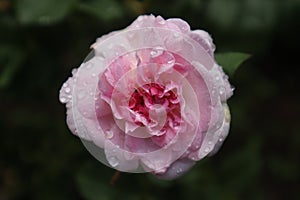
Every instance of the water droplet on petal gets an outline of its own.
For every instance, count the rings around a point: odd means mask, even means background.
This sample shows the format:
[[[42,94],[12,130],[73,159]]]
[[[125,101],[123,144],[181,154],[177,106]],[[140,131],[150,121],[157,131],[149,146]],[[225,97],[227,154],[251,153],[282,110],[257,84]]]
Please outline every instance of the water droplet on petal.
[[[212,145],[212,142],[210,141],[207,143],[210,145]]]
[[[130,160],[134,159],[135,158],[134,154],[130,152],[124,151],[124,155],[125,159]]]
[[[64,97],[61,97],[60,100],[61,103],[66,103],[67,101],[68,100]]]
[[[73,76],[75,76],[78,70],[76,69],[78,68],[76,68],[72,69],[72,72],[71,72]]]
[[[71,89],[67,87],[66,86],[65,91],[66,93],[70,93]]]
[[[196,157],[194,156],[192,156],[191,159],[195,161],[196,161]]]
[[[113,138],[114,134],[113,131],[109,130],[110,131],[106,131],[106,138],[109,139]]]
[[[223,88],[220,88],[220,92],[219,90],[220,95],[223,95],[225,91],[224,92]]]
[[[69,84],[65,83],[64,82],[63,87],[68,87],[68,85]]]
[[[177,32],[176,32],[173,34],[175,38],[179,37],[179,33]]]
[[[93,65],[92,63],[88,63],[86,66],[87,69],[90,69],[94,66]]]
[[[208,153],[210,149],[208,147],[206,148],[205,148],[204,152]]]
[[[113,156],[109,158],[108,157],[109,162],[112,167],[116,167],[120,164],[119,163],[118,159],[114,156]]]
[[[179,27],[182,29],[180,30],[184,30],[183,31],[187,29],[187,28],[188,27],[184,26]]]
[[[182,168],[178,168],[176,171],[177,174],[183,173],[181,172],[183,171]]]
[[[219,138],[219,142],[222,142],[224,139],[223,138]]]
[[[174,63],[174,62],[173,58],[172,60],[170,60],[166,63],[170,64]]]
[[[226,99],[226,91],[225,87],[221,86],[219,89],[219,93],[221,97],[221,98]]]
[[[150,53],[151,57],[154,58],[160,56],[163,52],[163,48],[161,47],[156,47],[152,49]]]
[[[166,23],[166,22],[162,19],[157,22],[162,25]]]

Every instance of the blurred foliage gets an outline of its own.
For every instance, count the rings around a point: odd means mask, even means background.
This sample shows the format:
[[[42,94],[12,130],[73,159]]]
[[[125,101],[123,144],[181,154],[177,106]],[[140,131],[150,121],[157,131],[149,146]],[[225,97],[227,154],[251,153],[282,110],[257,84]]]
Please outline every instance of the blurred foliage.
[[[233,75],[238,68],[245,60],[249,59],[251,55],[250,54],[235,52],[228,52],[224,53],[217,53],[215,54],[215,58],[218,64],[222,66],[224,71],[230,76],[234,76]]]
[[[37,199],[76,199],[80,200],[113,199],[147,200],[166,199],[230,199],[300,199],[300,177],[299,166],[300,148],[300,112],[299,55],[300,0],[175,0],[171,1],[147,0],[0,0],[0,108],[1,112],[0,131],[2,138],[0,142],[0,200]],[[101,35],[125,27],[140,14],[151,13],[165,17],[179,17],[188,21],[193,29],[199,28],[209,31],[212,35],[217,47],[217,52],[246,52],[253,56],[236,71],[231,81],[236,88],[235,95],[229,100],[232,116],[232,127],[230,133],[221,150],[217,155],[199,162],[188,174],[172,182],[157,180],[153,176],[144,174],[122,174],[113,187],[110,183],[114,171],[95,160],[85,149],[78,138],[70,133],[65,123],[65,108],[58,101],[58,91],[62,83],[70,74],[72,68],[80,65],[89,51],[89,46]]]

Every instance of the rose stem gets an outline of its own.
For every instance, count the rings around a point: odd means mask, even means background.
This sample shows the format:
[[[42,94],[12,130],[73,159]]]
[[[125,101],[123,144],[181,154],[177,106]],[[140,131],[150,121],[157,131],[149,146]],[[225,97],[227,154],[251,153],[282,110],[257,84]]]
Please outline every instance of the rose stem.
[[[115,186],[116,182],[119,180],[121,173],[120,171],[116,171],[112,177],[110,183],[112,186]]]

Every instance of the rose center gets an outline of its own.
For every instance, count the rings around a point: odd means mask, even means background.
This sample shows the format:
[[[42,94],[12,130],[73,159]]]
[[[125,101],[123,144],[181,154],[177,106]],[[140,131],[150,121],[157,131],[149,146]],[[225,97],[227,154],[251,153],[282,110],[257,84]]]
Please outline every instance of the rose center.
[[[177,116],[180,112],[179,100],[176,94],[171,90],[166,90],[165,86],[155,83],[149,83],[135,89],[130,98],[128,105],[132,112],[131,118],[137,125],[142,126],[149,126],[149,124],[154,124],[160,126],[163,128],[170,117],[174,119],[172,116],[175,112]]]

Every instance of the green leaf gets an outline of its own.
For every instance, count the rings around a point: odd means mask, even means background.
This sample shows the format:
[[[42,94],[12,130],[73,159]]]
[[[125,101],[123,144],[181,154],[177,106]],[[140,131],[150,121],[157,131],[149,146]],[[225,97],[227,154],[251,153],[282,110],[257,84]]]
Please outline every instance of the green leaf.
[[[25,24],[37,23],[42,24],[47,24],[56,22],[64,18],[68,13],[72,7],[73,3],[73,0],[17,0],[16,3],[15,7],[18,20],[22,23]]]
[[[236,52],[229,52],[227,53],[217,53],[215,54],[215,58],[218,63],[218,64],[222,66],[225,72],[227,72],[229,76],[233,76],[234,73],[239,66],[252,55],[249,54]]]
[[[122,17],[124,13],[122,5],[120,5],[120,3],[114,0],[99,0],[95,1],[95,0],[94,1],[82,3],[78,6],[78,9],[83,12],[93,15],[106,22],[108,22],[114,19]]]

